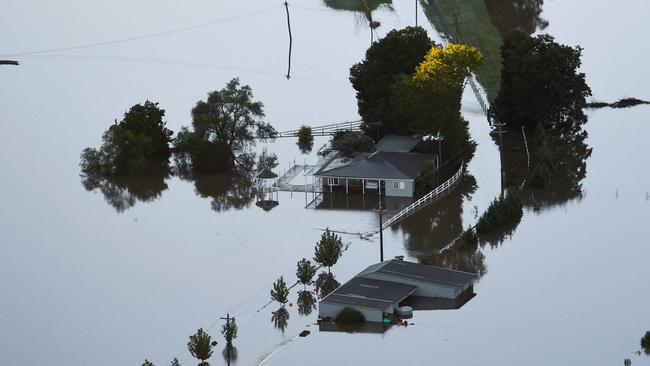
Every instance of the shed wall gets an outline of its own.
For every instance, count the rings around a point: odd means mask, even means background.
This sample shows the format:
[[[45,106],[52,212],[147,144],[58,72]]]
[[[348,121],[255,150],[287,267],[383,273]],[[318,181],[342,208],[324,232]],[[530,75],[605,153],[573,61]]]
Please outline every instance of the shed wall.
[[[320,302],[318,306],[319,306],[319,318],[328,317],[335,318],[346,306],[336,304],[326,303]],[[383,311],[351,306],[347,306],[352,308],[360,312],[364,315],[366,322],[383,322]]]

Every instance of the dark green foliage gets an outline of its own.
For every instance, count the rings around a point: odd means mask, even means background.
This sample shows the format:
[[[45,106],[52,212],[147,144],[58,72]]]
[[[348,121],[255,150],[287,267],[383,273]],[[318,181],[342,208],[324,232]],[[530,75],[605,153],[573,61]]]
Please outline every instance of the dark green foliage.
[[[170,366],[181,366],[181,365],[177,358],[174,358],[171,363]]]
[[[304,258],[298,262],[297,267],[296,275],[298,279],[298,281],[306,287],[307,285],[311,284],[313,278],[317,269],[308,259]]]
[[[476,232],[473,228],[470,227],[462,233],[461,237],[459,239],[459,245],[470,248],[476,248],[478,244],[479,240],[478,236]]]
[[[535,133],[536,147],[533,155],[534,157],[534,165],[529,182],[530,187],[538,189],[543,189],[549,184],[553,167],[553,162],[552,153],[548,136],[544,130],[544,129],[538,126]]]
[[[239,79],[235,78],[228,83],[223,90],[210,92],[206,101],[199,101],[192,110],[192,122],[193,132],[184,127],[174,141],[176,156],[178,162],[192,167],[196,172],[203,173],[228,172],[234,170],[235,165],[246,165],[246,160],[250,158],[248,153],[251,147],[255,145],[257,139],[264,139],[273,138],[276,134],[275,129],[269,124],[263,121],[264,115],[263,104],[253,100],[252,89],[248,85],[240,86]]]
[[[476,233],[480,235],[492,233],[511,223],[519,220],[523,214],[523,206],[521,200],[516,194],[510,192],[503,198],[495,199],[483,215],[479,219],[475,227]]]
[[[257,162],[256,169],[259,173],[265,169],[272,170],[278,166],[278,156],[274,153],[269,153],[265,147],[258,157]]]
[[[340,237],[327,229],[322,235],[320,240],[315,247],[314,261],[325,267],[328,267],[328,274],[330,271],[331,266],[335,265],[338,260],[342,255],[343,249],[343,244]]]
[[[643,337],[641,338],[640,343],[641,347],[647,355],[650,355],[650,331],[647,331]]]
[[[276,301],[284,305],[288,300],[289,291],[285,282],[282,275],[273,285],[273,289],[270,291],[272,300]]]
[[[122,120],[112,125],[102,136],[103,143],[99,150],[87,148],[82,151],[80,165],[82,176],[92,175],[111,176],[140,176],[150,174],[155,166],[168,163],[171,153],[170,146],[172,131],[166,128],[163,119],[165,111],[158,107],[158,103],[147,101],[143,105],[139,104],[132,106]]]
[[[211,336],[205,332],[202,328],[199,328],[196,334],[190,336],[187,345],[188,349],[192,356],[204,362],[211,357],[212,353]]]
[[[353,66],[350,71],[350,80],[353,87],[357,92],[357,97],[359,113],[365,122],[365,129],[370,136],[380,138],[387,134],[407,135],[412,133],[409,125],[398,108],[399,102],[395,95],[395,85],[401,75],[412,74],[432,46],[432,42],[423,28],[417,27],[408,27],[401,30],[393,30],[380,40],[376,42],[367,50],[365,60]]]
[[[339,324],[360,324],[365,322],[365,318],[362,313],[352,308],[346,307],[335,317],[335,322]]]
[[[298,302],[297,300],[298,311],[300,315],[310,315],[312,311],[316,309],[316,299],[311,291],[302,290],[298,294]]]
[[[312,129],[308,126],[304,125],[299,128],[298,134],[298,140],[297,144],[301,152],[304,154],[311,152],[313,145],[314,138],[312,134]]]
[[[281,330],[283,333],[286,328],[288,324],[289,316],[290,318],[289,313],[287,309],[283,306],[279,308],[279,309],[272,313],[272,319],[271,319],[274,324],[275,328]]]
[[[381,6],[392,7],[392,0],[324,0],[325,5],[330,8],[338,10],[355,11],[361,11],[365,6],[371,11],[375,10]]]
[[[581,64],[581,47],[574,48],[556,43],[553,37],[546,35],[532,37],[520,31],[513,31],[505,38],[501,50],[503,61],[501,88],[494,104],[502,121],[510,127],[524,126],[531,129],[539,125],[543,126],[547,132],[554,136],[577,133],[588,119],[582,110],[586,105],[586,97],[592,94],[585,81],[585,74],[577,72]]]
[[[222,330],[221,332],[224,337],[225,338],[227,347],[231,348],[233,340],[237,338],[238,334],[238,327],[236,323],[234,316],[233,318],[230,318],[228,322],[222,326]]]
[[[334,274],[327,272],[321,272],[318,276],[316,281],[314,282],[316,291],[322,299],[323,298],[336,289],[340,287],[340,283],[336,280]]]
[[[436,188],[437,180],[437,170],[434,163],[432,162],[427,164],[418,177],[414,181],[414,198],[418,199],[430,192]]]
[[[485,4],[488,12],[493,23],[502,36],[507,36],[510,31],[515,30],[519,30],[529,34],[535,33],[539,29],[544,29],[548,26],[548,22],[541,17],[544,0],[510,0],[506,1],[500,0],[485,0]]]
[[[370,152],[374,151],[374,142],[369,136],[357,131],[337,131],[332,138],[331,143],[333,149],[338,150],[347,156],[351,156],[355,152]]]
[[[140,366],[155,366],[154,364],[146,359],[145,359],[144,363]]]

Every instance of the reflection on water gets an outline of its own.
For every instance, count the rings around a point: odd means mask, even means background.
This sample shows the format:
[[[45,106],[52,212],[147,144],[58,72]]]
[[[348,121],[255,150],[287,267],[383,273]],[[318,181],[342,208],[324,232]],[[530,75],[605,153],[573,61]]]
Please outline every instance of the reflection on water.
[[[170,175],[170,169],[165,165],[156,169],[156,173],[146,176],[108,176],[101,174],[81,174],[81,181],[86,190],[90,191],[99,190],[104,196],[106,202],[116,209],[117,212],[121,213],[132,207],[138,202],[151,202],[161,197],[163,191],[167,190],[168,186],[166,180]]]
[[[492,22],[498,30],[501,35],[503,36],[513,29],[517,29],[527,33],[532,34],[538,30],[545,29],[548,25],[548,21],[541,18],[542,8],[544,0],[484,0]]]
[[[387,211],[396,213],[405,208],[413,202],[412,198],[378,196],[376,192],[372,193],[362,194],[358,192],[345,193],[344,188],[339,188],[332,193],[328,192],[322,192],[322,199],[315,209],[338,210],[348,210],[371,211],[377,208],[381,197],[382,205]]]
[[[391,324],[384,324],[377,322],[366,322],[359,324],[339,324],[329,321],[324,322],[319,322],[319,332],[335,332],[358,333],[363,333],[378,334],[386,332],[387,330],[391,328]]]
[[[553,170],[548,185],[543,189],[530,189],[525,182],[529,174],[527,166],[527,155],[521,130],[513,130],[503,135],[504,145],[504,169],[506,186],[519,187],[524,184],[523,189],[519,193],[525,207],[529,207],[537,211],[565,204],[574,200],[581,200],[584,195],[582,188],[582,183],[587,173],[586,163],[592,152],[592,148],[586,144],[587,133],[582,131],[557,137],[550,137],[553,148]],[[526,131],[526,136],[528,143],[529,149],[534,149],[535,136],[532,131]],[[531,161],[531,170],[535,162]]]
[[[284,332],[288,325],[288,321],[290,316],[288,310],[283,306],[282,305],[279,309],[272,313],[272,316],[271,320],[274,325],[275,328],[280,330]]]
[[[254,188],[253,179],[250,174],[242,173],[214,174],[193,174],[190,172],[184,172],[178,175],[184,180],[193,182],[195,186],[195,193],[201,197],[211,199],[211,209],[216,212],[220,212],[231,209],[240,209],[248,207],[256,197]]]
[[[299,314],[306,316],[311,314],[313,310],[317,309],[316,303],[317,301],[314,295],[311,291],[303,290],[298,292],[298,296],[297,305]]]
[[[333,291],[340,287],[340,283],[336,279],[333,273],[321,272],[314,283],[316,291],[321,299],[323,298]]]
[[[360,12],[367,10],[374,11],[380,7],[384,7],[392,10],[392,0],[324,0],[325,5],[331,9],[340,10]]]
[[[237,347],[233,346],[226,346],[222,351],[222,355],[227,365],[230,365],[230,363],[236,361],[238,356],[238,352]]]

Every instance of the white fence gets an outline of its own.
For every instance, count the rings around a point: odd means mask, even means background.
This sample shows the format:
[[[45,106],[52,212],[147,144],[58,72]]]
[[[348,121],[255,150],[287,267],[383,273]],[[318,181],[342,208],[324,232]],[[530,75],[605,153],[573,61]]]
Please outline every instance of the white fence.
[[[385,229],[409,216],[442,197],[451,191],[460,180],[464,170],[464,164],[461,163],[461,165],[457,172],[450,178],[442,184],[404,209],[393,216],[383,224],[381,229]],[[363,237],[369,237],[379,232],[380,228],[362,234]]]

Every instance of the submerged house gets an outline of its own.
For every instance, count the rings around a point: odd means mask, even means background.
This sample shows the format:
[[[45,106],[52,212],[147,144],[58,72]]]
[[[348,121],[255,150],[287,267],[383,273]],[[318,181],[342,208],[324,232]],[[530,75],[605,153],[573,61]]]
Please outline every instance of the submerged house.
[[[334,318],[346,307],[354,309],[362,313],[368,322],[381,322],[386,318],[391,318],[401,304],[405,303],[412,304],[420,302],[428,303],[432,300],[441,300],[451,303],[458,303],[459,306],[446,308],[458,308],[473,296],[473,283],[476,278],[476,274],[394,259],[378,263],[367,268],[352,279],[322,299],[318,304],[320,318]]]
[[[368,191],[375,191],[380,195],[399,197],[412,197],[414,193],[414,181],[420,175],[426,164],[437,160],[437,155],[412,152],[414,147],[419,141],[418,137],[387,135],[375,145],[376,151],[371,153],[356,153],[350,157],[339,154],[334,156],[318,170],[313,175],[318,181],[318,185],[322,186],[324,190],[345,189],[345,192],[356,191],[364,194]]]

